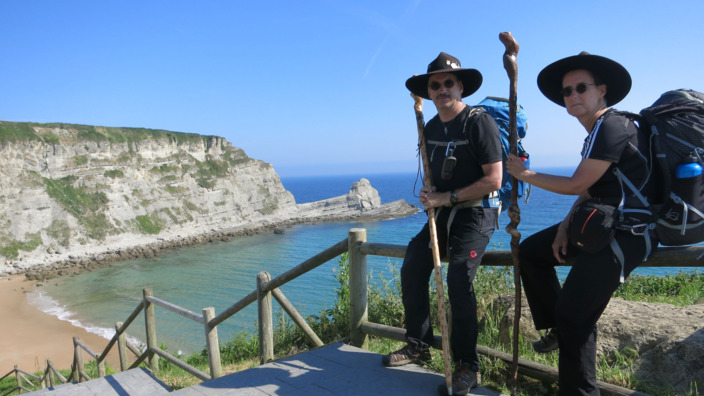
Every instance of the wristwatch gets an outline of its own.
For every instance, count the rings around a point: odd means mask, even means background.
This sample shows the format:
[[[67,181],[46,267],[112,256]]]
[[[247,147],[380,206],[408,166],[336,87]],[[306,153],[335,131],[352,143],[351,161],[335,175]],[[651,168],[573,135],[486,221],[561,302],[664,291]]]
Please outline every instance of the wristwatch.
[[[458,198],[454,189],[452,190],[450,190],[450,201],[451,205],[456,205],[458,202]]]

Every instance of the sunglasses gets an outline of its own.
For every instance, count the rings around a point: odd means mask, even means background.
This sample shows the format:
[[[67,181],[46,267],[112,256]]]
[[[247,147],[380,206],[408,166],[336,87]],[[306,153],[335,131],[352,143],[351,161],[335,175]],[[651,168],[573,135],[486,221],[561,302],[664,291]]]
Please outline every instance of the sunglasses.
[[[446,89],[451,89],[455,84],[454,80],[450,79],[446,79],[442,84]],[[437,90],[441,88],[441,84],[436,81],[434,81],[429,84],[429,89],[434,91]]]
[[[578,94],[582,94],[587,91],[588,86],[595,85],[594,83],[578,83],[574,89],[574,92],[575,90]],[[573,88],[570,86],[566,86],[568,87],[563,87],[561,91],[564,97],[568,97],[572,95],[573,91]]]

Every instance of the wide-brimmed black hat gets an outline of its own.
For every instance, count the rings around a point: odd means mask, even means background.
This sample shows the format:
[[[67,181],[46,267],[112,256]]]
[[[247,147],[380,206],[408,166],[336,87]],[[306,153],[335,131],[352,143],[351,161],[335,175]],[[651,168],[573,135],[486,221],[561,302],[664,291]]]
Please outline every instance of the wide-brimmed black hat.
[[[562,92],[562,83],[564,75],[571,71],[581,69],[588,70],[607,85],[607,92],[605,96],[608,106],[612,106],[624,99],[630,90],[632,82],[630,75],[626,69],[620,64],[608,58],[596,55],[592,55],[584,51],[579,54],[564,58],[553,63],[544,68],[539,74],[537,80],[538,86],[541,91],[548,99],[561,106],[565,106],[564,98]]]
[[[481,85],[483,80],[481,73],[475,69],[463,69],[458,59],[442,51],[436,59],[431,62],[428,66],[426,74],[413,76],[406,81],[405,85],[412,93],[425,99],[429,99],[428,88],[428,81],[431,75],[442,73],[452,73],[462,82],[463,86],[462,98],[466,97],[477,91]]]

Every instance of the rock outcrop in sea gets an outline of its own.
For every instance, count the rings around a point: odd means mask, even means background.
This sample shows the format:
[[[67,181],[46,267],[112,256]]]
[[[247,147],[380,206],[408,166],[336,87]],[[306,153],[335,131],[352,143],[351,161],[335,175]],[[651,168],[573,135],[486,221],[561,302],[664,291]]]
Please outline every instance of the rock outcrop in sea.
[[[285,189],[271,164],[248,157],[244,151],[220,137],[166,131],[131,128],[114,128],[80,125],[0,122],[0,274],[29,273],[53,267],[76,270],[106,262],[153,255],[159,250],[223,239],[266,230],[280,230],[291,224],[326,221],[346,221],[352,219],[385,219],[406,216],[417,212],[418,208],[403,201],[382,204],[377,192],[365,178],[354,184],[348,194],[314,203],[297,204],[292,194]]]

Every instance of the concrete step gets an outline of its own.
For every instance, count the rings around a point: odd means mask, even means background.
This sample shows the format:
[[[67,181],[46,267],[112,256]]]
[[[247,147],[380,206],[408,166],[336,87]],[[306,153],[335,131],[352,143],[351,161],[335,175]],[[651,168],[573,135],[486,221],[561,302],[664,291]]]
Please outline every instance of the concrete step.
[[[47,396],[110,396],[115,395],[120,396],[124,396],[128,395],[133,396],[145,396],[169,394],[171,390],[154,376],[146,368],[137,368],[80,383],[69,383],[25,394],[34,396],[38,395]]]

